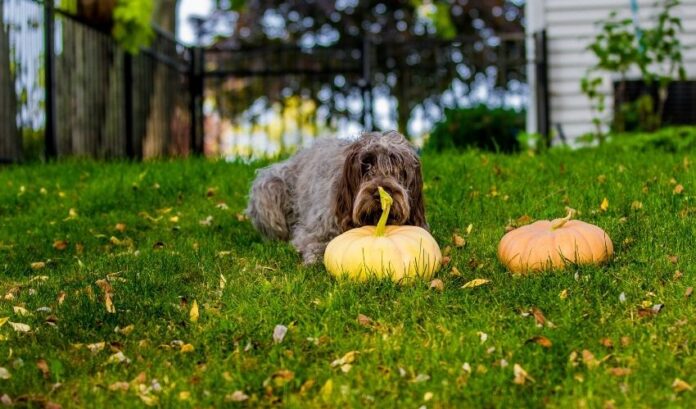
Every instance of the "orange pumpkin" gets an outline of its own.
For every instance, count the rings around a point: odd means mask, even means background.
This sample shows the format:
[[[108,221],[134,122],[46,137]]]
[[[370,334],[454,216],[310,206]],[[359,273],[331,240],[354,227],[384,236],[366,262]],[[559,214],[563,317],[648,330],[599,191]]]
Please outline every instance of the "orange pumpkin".
[[[501,262],[512,272],[521,274],[548,269],[559,269],[564,267],[568,264],[600,264],[609,259],[613,253],[613,244],[608,235],[600,227],[577,220],[571,220],[574,214],[574,210],[570,209],[567,217],[550,221],[542,220],[516,229],[506,234],[501,240],[498,247],[498,256]]]

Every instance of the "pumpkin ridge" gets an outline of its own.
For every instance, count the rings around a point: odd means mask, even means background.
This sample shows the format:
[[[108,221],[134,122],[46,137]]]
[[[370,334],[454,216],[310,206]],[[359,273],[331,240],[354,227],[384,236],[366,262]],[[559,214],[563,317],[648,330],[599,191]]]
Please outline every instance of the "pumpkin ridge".
[[[587,246],[587,248],[592,258],[588,261],[593,261],[597,258],[594,251],[594,248],[588,239],[584,234],[583,230],[577,227],[586,227],[582,225],[574,226],[572,229],[575,233],[576,237],[579,236],[584,242]],[[575,258],[575,264],[580,263],[584,261],[579,259],[580,252],[579,250],[579,246],[576,245]]]

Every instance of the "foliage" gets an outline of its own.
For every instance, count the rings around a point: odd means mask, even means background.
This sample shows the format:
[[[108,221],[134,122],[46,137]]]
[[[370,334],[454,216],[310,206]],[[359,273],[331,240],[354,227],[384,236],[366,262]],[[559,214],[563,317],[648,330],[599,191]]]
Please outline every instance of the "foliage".
[[[137,53],[141,47],[149,45],[154,38],[154,32],[151,25],[154,6],[154,0],[119,0],[113,14],[114,25],[113,28],[113,36],[128,52]]]
[[[600,21],[601,31],[588,47],[597,58],[597,62],[588,71],[585,77],[581,79],[581,88],[590,100],[595,129],[595,137],[601,144],[605,140],[601,125],[606,121],[603,117],[606,109],[603,91],[603,74],[615,73],[620,75],[619,85],[615,93],[616,105],[620,107],[614,114],[612,125],[614,131],[622,132],[626,130],[627,116],[632,117],[631,110],[636,109],[644,110],[652,105],[653,115],[642,111],[635,117],[640,120],[638,124],[645,130],[654,130],[660,126],[669,84],[676,78],[685,79],[685,73],[682,57],[683,48],[678,35],[682,30],[681,17],[674,15],[675,8],[680,4],[679,0],[664,0],[663,6],[654,26],[641,30],[635,27],[632,19],[617,19],[617,12],[612,12],[607,20]],[[658,83],[658,102],[648,103],[644,98],[653,98],[648,95],[633,104],[623,107],[628,102],[621,100],[625,97],[627,74],[631,69],[635,69],[641,73],[643,81],[649,84]]]
[[[482,104],[469,108],[446,109],[444,119],[436,124],[425,144],[425,150],[441,151],[451,149],[458,149],[475,148],[493,151],[510,152],[517,151],[520,147],[517,137],[525,128],[525,112],[507,108],[491,108]]]
[[[656,132],[650,132],[630,133],[613,135],[610,139],[610,145],[617,148],[628,149],[637,149],[645,151],[659,150],[672,153],[682,153],[696,151],[696,127],[690,126],[684,126],[682,127],[670,127],[661,129]]]
[[[306,268],[288,243],[264,240],[240,214],[257,166],[202,160],[126,163],[74,162],[4,168],[0,173],[0,318],[32,327],[29,333],[17,332],[9,322],[0,327],[0,365],[12,377],[0,380],[3,394],[17,406],[121,408],[164,407],[282,407],[296,408],[405,407],[577,407],[579,402],[588,407],[693,407],[694,394],[675,383],[677,378],[696,387],[693,339],[694,296],[684,297],[696,272],[694,205],[696,170],[694,151],[674,153],[601,148],[574,152],[554,151],[544,155],[499,155],[472,151],[461,154],[423,155],[425,192],[430,230],[450,259],[431,288],[427,282],[404,287],[385,282],[338,283],[319,265]],[[563,215],[565,205],[577,209],[581,220],[604,228],[616,244],[616,258],[606,266],[578,268],[515,279],[497,262],[495,249],[507,226]],[[459,248],[452,241],[456,231],[465,239]],[[107,310],[106,294],[110,294],[113,314]],[[685,187],[679,195],[671,179]],[[276,325],[287,330],[274,338]],[[199,314],[190,314],[195,299]]]

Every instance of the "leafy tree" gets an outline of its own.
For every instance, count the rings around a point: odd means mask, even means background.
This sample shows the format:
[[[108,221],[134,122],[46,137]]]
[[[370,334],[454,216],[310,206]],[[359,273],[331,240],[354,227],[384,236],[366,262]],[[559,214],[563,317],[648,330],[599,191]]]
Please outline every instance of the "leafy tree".
[[[524,65],[521,57],[514,64],[505,64],[504,60],[514,60],[514,56],[502,55],[496,45],[503,41],[506,33],[522,33],[523,7],[521,2],[510,0],[427,1],[409,0],[384,1],[378,0],[310,1],[296,0],[272,1],[268,0],[218,1],[217,19],[234,28],[230,36],[215,39],[213,48],[239,50],[285,45],[297,46],[309,49],[331,46],[348,50],[360,50],[366,37],[373,45],[371,82],[374,88],[387,91],[397,99],[399,128],[404,131],[412,111],[419,104],[442,106],[442,93],[456,80],[467,86],[482,78],[496,76],[496,86],[505,89],[509,81],[524,78]],[[279,68],[311,66],[316,57],[309,54],[294,53],[291,61],[283,61],[283,55],[273,55],[272,51],[255,53],[229,54],[225,61],[223,54],[217,54],[217,66],[222,69],[244,69],[267,66]],[[234,115],[246,108],[234,102],[240,93],[252,99],[263,96],[273,102],[282,97],[275,91],[284,86],[276,84],[282,79],[252,78],[236,84],[236,95],[227,95],[227,115]],[[295,94],[305,94],[316,100],[318,89],[331,88],[335,100],[356,92],[356,87],[334,87],[335,77],[324,76],[296,80],[292,85]],[[331,55],[329,64],[346,67],[357,66],[349,51],[345,56]],[[220,22],[213,20],[203,25],[211,36]],[[445,41],[458,39],[462,42],[455,48]],[[523,56],[521,43],[516,52]]]

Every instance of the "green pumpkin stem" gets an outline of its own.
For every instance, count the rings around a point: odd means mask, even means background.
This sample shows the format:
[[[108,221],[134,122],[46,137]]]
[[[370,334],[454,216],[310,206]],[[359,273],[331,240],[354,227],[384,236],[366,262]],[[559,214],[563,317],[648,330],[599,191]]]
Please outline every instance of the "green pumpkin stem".
[[[576,210],[569,207],[566,207],[568,214],[565,218],[557,219],[552,223],[551,230],[555,230],[562,227],[569,221],[573,218],[576,212]]]
[[[387,221],[393,201],[392,197],[381,187],[378,187],[380,198],[381,206],[383,211],[381,216],[376,227],[375,234],[377,236],[383,236],[385,233]]]

